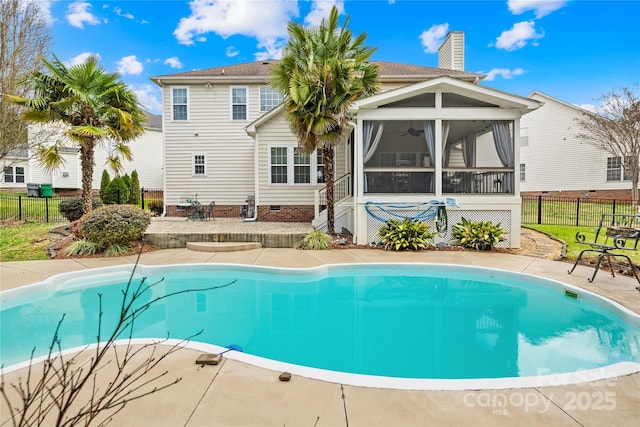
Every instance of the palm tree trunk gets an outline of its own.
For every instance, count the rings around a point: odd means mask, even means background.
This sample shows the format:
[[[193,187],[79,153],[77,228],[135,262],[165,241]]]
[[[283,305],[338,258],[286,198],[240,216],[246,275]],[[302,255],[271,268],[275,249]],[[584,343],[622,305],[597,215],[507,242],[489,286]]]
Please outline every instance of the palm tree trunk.
[[[327,231],[329,235],[335,234],[335,230],[334,193],[334,182],[335,178],[334,173],[334,148],[332,145],[323,146],[323,156],[324,170],[326,189],[327,217]]]
[[[80,145],[82,176],[82,198],[83,214],[86,214],[92,210],[92,187],[94,163],[94,141],[90,139],[85,139]]]

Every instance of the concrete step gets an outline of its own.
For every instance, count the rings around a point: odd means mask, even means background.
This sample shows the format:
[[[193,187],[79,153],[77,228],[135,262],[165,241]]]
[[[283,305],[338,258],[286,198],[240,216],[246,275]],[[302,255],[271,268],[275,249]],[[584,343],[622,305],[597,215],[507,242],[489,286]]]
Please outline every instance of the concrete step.
[[[186,248],[194,251],[205,252],[226,252],[239,251],[262,248],[262,244],[259,242],[186,242]]]

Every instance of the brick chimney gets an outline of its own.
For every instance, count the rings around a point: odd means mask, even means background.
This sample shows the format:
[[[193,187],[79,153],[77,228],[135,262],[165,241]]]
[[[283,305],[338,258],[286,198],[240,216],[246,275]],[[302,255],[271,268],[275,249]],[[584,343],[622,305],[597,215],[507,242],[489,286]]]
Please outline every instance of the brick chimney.
[[[446,39],[438,49],[438,68],[451,69],[451,70],[464,71],[464,31],[452,31],[447,34]]]

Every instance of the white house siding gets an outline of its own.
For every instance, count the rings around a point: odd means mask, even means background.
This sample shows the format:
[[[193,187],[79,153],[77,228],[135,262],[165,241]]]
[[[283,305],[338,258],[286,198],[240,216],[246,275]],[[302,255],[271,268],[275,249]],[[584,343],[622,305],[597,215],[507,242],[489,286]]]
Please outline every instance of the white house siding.
[[[177,205],[185,203],[185,196],[195,196],[202,203],[216,202],[217,206],[225,205],[238,206],[244,205],[247,196],[254,193],[254,141],[247,134],[244,129],[250,122],[259,116],[258,93],[258,85],[236,85],[248,87],[248,119],[243,121],[231,120],[230,99],[230,84],[212,85],[209,89],[203,84],[197,85],[175,85],[181,87],[188,87],[188,121],[174,121],[172,117],[171,92],[172,86],[164,86],[164,98],[165,164],[171,165],[166,172],[165,204],[170,205]],[[206,154],[206,176],[192,176],[192,158],[193,154]]]
[[[283,145],[297,146],[297,140],[290,131],[283,112],[259,126],[257,135],[259,155],[258,159],[259,177],[260,184],[258,201],[258,205],[314,205],[314,192],[324,187],[324,184],[312,184],[308,185],[298,184],[271,184],[269,171],[270,165],[270,146]],[[336,179],[347,173],[345,154],[349,146],[345,143],[337,146],[335,152],[336,164],[334,174]]]
[[[551,192],[603,190],[631,189],[630,181],[607,181],[606,165],[609,154],[577,139],[574,135],[580,131],[573,119],[579,115],[580,109],[548,96],[535,92],[528,97],[545,103],[542,107],[522,117],[520,128],[528,128],[528,144],[520,146],[520,163],[525,163],[525,180],[520,182],[520,192],[534,192],[547,191]]]
[[[124,173],[131,175],[133,169],[137,171],[141,187],[157,189],[163,188],[164,174],[162,156],[162,131],[159,129],[146,129],[144,134],[140,137],[128,144],[132,154],[132,160],[128,161],[123,159],[122,164],[124,168]],[[113,179],[114,173],[105,163],[107,156],[107,152],[106,147],[97,148],[94,154],[94,170],[92,188],[99,189],[100,187],[103,170],[107,170]]]

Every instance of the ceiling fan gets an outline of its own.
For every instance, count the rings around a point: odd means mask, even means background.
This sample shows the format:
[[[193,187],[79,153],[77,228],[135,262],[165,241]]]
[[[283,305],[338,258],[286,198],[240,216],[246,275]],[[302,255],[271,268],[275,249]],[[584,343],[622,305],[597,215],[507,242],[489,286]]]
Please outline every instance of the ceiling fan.
[[[406,133],[401,134],[401,136],[405,136],[409,135],[417,137],[423,134],[424,132],[424,130],[418,129],[413,128],[412,122],[411,121],[411,126],[404,132]]]

